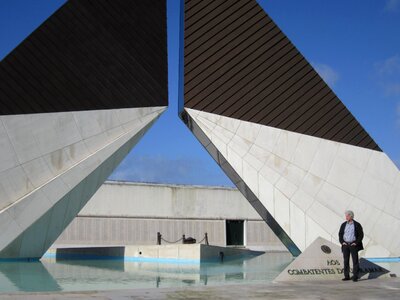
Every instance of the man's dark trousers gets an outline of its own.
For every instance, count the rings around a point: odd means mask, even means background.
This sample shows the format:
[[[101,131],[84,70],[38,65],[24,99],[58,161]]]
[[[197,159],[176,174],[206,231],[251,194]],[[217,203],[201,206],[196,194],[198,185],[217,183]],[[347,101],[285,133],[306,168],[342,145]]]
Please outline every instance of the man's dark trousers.
[[[343,248],[344,266],[344,274],[345,278],[350,278],[350,268],[349,263],[350,255],[351,255],[353,263],[353,274],[354,278],[358,279],[359,271],[359,263],[358,250],[356,246],[350,246],[350,244],[345,244],[347,245],[343,245],[342,250]]]

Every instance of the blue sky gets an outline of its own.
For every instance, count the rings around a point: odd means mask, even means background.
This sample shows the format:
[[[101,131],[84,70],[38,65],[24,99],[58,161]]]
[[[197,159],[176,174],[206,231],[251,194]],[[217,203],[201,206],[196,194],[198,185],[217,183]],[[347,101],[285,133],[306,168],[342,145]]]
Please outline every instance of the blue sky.
[[[356,0],[352,1],[340,0],[331,1],[309,0],[305,1],[291,0],[262,0],[258,1],[304,55],[316,68],[334,90],[339,97],[389,156],[400,166],[400,0]],[[169,109],[151,129],[111,176],[112,179],[136,181],[211,185],[233,185],[183,124],[177,116],[178,80],[178,56],[179,5],[178,0],[168,0],[169,101],[170,105]],[[0,0],[0,60],[4,57],[65,1],[59,0]]]

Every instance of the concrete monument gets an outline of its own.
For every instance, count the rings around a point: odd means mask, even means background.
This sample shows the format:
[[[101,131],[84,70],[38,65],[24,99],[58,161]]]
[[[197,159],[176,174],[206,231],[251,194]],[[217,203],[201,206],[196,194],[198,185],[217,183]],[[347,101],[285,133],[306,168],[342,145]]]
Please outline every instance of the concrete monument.
[[[365,228],[365,255],[371,257],[400,256],[400,240],[392,237],[400,231],[400,172],[396,166],[280,29],[255,0],[238,1],[220,0],[181,1],[181,54],[179,114],[184,122],[292,254],[297,256],[320,236],[337,243],[337,233],[345,210],[351,208]],[[167,64],[166,1],[124,1],[90,1],[70,0],[0,62],[0,258],[40,257],[66,227],[123,158],[165,109],[167,105]]]
[[[90,1],[70,0],[63,5],[18,46],[0,62],[0,258],[8,259],[41,257],[126,155],[165,110],[168,103],[166,24],[166,1]]]
[[[184,57],[181,67],[181,84],[180,115],[183,121],[293,255],[299,255],[319,236],[338,244],[338,231],[346,209],[353,210],[358,221],[363,224],[365,233],[363,255],[370,257],[398,257],[400,253],[400,239],[392,238],[400,233],[400,173],[398,168],[384,152],[292,43],[256,1],[191,0],[185,1],[182,19],[184,30],[181,47]]]
[[[344,277],[343,272],[343,258],[340,247],[333,243],[323,238],[319,237],[299,256],[291,263],[286,268],[274,281],[296,281],[319,280],[336,280],[340,281]],[[388,270],[361,257],[360,262],[360,272],[359,274],[360,280],[376,278],[381,277],[381,278],[393,276]]]

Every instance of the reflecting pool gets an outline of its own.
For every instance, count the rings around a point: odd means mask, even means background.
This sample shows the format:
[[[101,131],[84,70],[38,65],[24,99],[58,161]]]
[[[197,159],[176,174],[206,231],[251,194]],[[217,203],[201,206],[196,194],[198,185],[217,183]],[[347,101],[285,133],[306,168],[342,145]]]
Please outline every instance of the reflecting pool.
[[[0,262],[0,292],[27,291],[74,291],[120,289],[175,287],[202,285],[244,284],[249,283],[271,282],[293,259],[289,253],[266,253],[258,256],[252,256],[221,262],[192,264],[184,263],[137,262],[118,260],[60,260],[53,258],[44,258],[40,261],[32,262]]]

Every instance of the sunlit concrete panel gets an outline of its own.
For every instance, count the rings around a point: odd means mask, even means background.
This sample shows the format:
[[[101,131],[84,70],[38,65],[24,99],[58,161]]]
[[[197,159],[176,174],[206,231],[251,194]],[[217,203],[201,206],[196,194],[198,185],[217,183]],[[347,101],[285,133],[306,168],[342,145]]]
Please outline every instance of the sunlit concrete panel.
[[[357,220],[363,224],[365,232],[365,255],[369,257],[400,256],[400,242],[387,232],[400,232],[400,172],[394,163],[382,152],[272,127],[197,110],[185,108],[186,123],[206,149],[243,193],[257,211],[261,211],[260,205],[266,210],[295,245],[302,251],[319,236],[338,243],[338,231],[346,209],[354,210]]]
[[[0,160],[10,167],[0,171],[1,210],[0,215],[0,257],[20,258],[25,257],[40,257],[55,240],[129,151],[163,111],[165,107],[139,108],[56,113],[0,116],[3,131],[2,139],[6,145],[12,145],[12,148],[2,148]],[[15,161],[5,161],[14,156]]]

